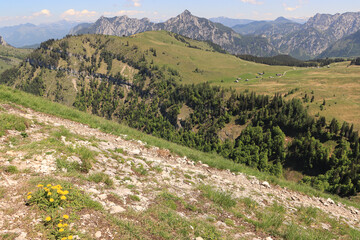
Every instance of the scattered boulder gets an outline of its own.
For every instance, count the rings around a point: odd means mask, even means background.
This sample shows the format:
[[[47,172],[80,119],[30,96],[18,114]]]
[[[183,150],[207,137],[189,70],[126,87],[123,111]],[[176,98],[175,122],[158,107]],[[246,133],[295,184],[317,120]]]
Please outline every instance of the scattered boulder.
[[[261,185],[267,188],[271,188],[270,184],[266,181],[265,181],[261,183]]]

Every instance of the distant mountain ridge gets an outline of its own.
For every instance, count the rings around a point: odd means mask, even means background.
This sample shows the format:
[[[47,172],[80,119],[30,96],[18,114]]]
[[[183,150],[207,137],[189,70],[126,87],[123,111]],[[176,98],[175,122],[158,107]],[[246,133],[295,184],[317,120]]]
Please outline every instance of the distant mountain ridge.
[[[59,39],[65,37],[69,32],[73,28],[80,23],[75,22],[62,21],[54,23],[35,25],[30,23],[13,26],[7,27],[0,27],[0,35],[4,37],[9,44],[15,47],[20,47],[38,44],[45,41],[49,39]]]
[[[209,20],[216,23],[220,23],[224,25],[225,26],[229,27],[233,27],[237,25],[243,25],[248,24],[252,22],[254,22],[257,20],[243,19],[237,19],[225,17],[218,17],[214,18],[209,18]]]
[[[305,24],[300,24],[284,18],[279,18],[274,21],[257,21],[244,25],[239,25],[232,27],[235,31],[241,34],[250,34],[258,36],[266,37],[272,45],[276,47],[281,54],[288,54],[299,59],[303,59],[304,60],[324,56],[322,53],[333,44],[337,41],[350,35],[360,30],[360,12],[348,12],[341,14],[317,14],[309,19]],[[348,53],[344,57],[356,55],[357,54],[351,52],[351,48]]]
[[[227,51],[234,54],[249,54],[263,56],[269,56],[278,54],[276,50],[265,38],[256,36],[242,36],[234,31],[230,28],[218,23],[214,23],[205,18],[200,18],[193,15],[187,10],[181,14],[162,23],[153,23],[147,18],[140,19],[130,18],[126,16],[123,16],[111,18],[102,17],[95,22],[95,23],[88,26],[78,26],[72,29],[69,33],[76,34],[102,34],[120,36],[127,36],[142,32],[149,31],[164,30],[179,34],[196,40],[209,41],[219,45]]]

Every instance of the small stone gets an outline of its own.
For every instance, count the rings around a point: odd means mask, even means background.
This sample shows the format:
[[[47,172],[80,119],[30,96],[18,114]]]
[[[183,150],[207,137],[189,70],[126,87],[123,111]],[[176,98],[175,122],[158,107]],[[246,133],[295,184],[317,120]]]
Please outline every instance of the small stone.
[[[104,200],[108,197],[107,196],[106,194],[102,194],[98,196],[100,198],[98,199]]]
[[[195,240],[203,240],[203,238],[201,237],[196,237]]]
[[[271,238],[270,236],[265,239],[267,240],[273,240],[272,237]]]
[[[329,204],[335,204],[335,202],[330,198],[328,198],[327,201]]]
[[[97,190],[93,188],[89,188],[91,189],[88,189],[88,192],[95,194],[99,194],[100,192]]]
[[[260,184],[263,186],[269,188],[271,188],[270,184],[266,181],[265,181]]]
[[[102,234],[100,231],[97,231],[95,234],[96,239],[97,238],[100,238]]]
[[[23,232],[21,232],[21,233],[17,238],[16,236],[15,240],[26,240],[27,238],[26,239],[27,233]]]
[[[113,206],[110,211],[111,214],[114,214],[124,212],[127,210],[120,206]]]

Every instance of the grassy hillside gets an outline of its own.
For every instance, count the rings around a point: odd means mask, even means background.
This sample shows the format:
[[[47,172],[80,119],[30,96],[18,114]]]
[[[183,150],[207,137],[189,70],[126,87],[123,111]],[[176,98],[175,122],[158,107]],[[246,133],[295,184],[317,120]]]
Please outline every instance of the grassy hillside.
[[[32,50],[26,49],[19,49],[8,46],[0,46],[0,73],[10,68],[19,64],[28,54],[32,52]]]
[[[244,61],[227,54],[220,53],[216,45],[195,41],[168,32],[151,32],[124,38],[97,35],[85,35],[67,38],[57,41],[51,40],[42,44],[20,67],[4,73],[1,78],[2,82],[34,94],[48,98],[109,119],[115,119],[143,131],[179,144],[206,152],[215,152],[238,163],[244,163],[265,172],[303,182],[321,189],[345,196],[356,195],[360,188],[359,173],[352,170],[358,168],[359,146],[359,137],[355,127],[335,120],[322,118],[318,112],[325,112],[332,106],[331,97],[339,97],[338,87],[329,91],[331,84],[327,84],[324,90],[322,78],[334,72],[335,84],[339,84],[337,77],[346,66],[337,64],[323,68],[303,68],[273,67]],[[215,74],[224,75],[231,73],[238,76],[230,79],[218,78]],[[209,73],[209,79],[194,79],[190,76],[204,76]],[[297,171],[295,178],[290,174],[293,170]],[[265,94],[259,96],[251,91]],[[344,111],[343,118],[350,113]],[[306,108],[316,117],[309,115]],[[356,89],[356,85],[346,90]],[[277,73],[268,71],[277,69]],[[348,80],[350,74],[344,74]],[[199,83],[194,86],[188,83]],[[227,65],[232,67],[224,70]],[[332,80],[326,77],[326,81]]]
[[[358,203],[321,193],[309,187],[288,182],[229,161],[215,154],[207,154],[156,138],[122,125],[16,90],[0,86],[0,134],[1,138],[0,195],[1,203],[7,207],[0,212],[6,231],[0,231],[0,239],[14,239],[20,236],[32,239],[40,237],[48,239],[94,239],[100,236],[104,239],[200,239],[251,239],[255,238],[290,239],[359,239],[359,225],[356,214]],[[129,139],[147,141],[147,145]],[[189,160],[173,153],[188,156]],[[258,180],[269,180],[273,185]],[[229,169],[234,173],[217,169]]]
[[[61,48],[61,44],[69,45],[69,52],[86,55],[89,59],[85,62],[85,66],[90,66],[90,59],[93,54],[98,60],[100,53],[94,47],[103,45],[104,50],[115,53],[126,53],[129,58],[138,59],[144,56],[147,62],[154,66],[173,69],[180,74],[173,77],[185,84],[208,82],[213,85],[235,89],[239,91],[253,91],[264,94],[287,93],[295,89],[299,89],[291,97],[304,97],[305,95],[314,96],[314,101],[305,104],[313,115],[325,116],[329,120],[334,117],[341,121],[346,121],[355,124],[355,129],[360,129],[360,99],[356,96],[359,89],[356,78],[360,69],[354,66],[348,67],[349,63],[335,63],[329,67],[317,68],[307,68],[276,66],[271,66],[244,61],[229,54],[223,54],[215,51],[214,47],[204,42],[200,42],[163,31],[157,32],[148,32],[122,38],[110,36],[92,35],[86,35],[68,38],[55,42],[53,48]],[[113,61],[112,70],[108,72],[113,75],[120,73],[130,79],[137,73],[132,67],[119,61]],[[67,77],[67,81],[63,81],[65,88],[69,90],[67,94],[67,103],[71,105],[75,97],[75,91],[73,81],[74,77]],[[47,79],[51,79],[50,93],[56,90],[56,78],[54,74],[44,70]],[[80,59],[70,56],[71,68],[79,70],[80,66]],[[103,61],[95,73],[107,73],[107,64]],[[320,107],[324,99],[328,102],[321,111]],[[66,66],[66,62],[61,62],[59,66]],[[264,75],[258,76],[259,72],[264,72]]]
[[[52,102],[43,98],[32,95],[24,92],[0,85],[0,103],[12,104],[16,104],[33,110],[78,122],[87,125],[92,128],[99,129],[104,132],[122,136],[127,136],[127,140],[140,140],[152,146],[158,147],[162,149],[167,149],[176,154],[187,157],[196,162],[201,161],[212,167],[219,169],[228,169],[233,172],[240,172],[255,176],[259,179],[268,181],[274,184],[307,194],[311,196],[317,196],[326,198],[330,197],[333,199],[355,207],[360,208],[356,196],[352,202],[334,195],[327,194],[303,184],[297,184],[292,181],[288,181],[263,172],[258,171],[244,165],[235,163],[216,154],[212,153],[206,153],[186,147],[149,135],[125,125],[121,124],[68,107],[62,104]]]

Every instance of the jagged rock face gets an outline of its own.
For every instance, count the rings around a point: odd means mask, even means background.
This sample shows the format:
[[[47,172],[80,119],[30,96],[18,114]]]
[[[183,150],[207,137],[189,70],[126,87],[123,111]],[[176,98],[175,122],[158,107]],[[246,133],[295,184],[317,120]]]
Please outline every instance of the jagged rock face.
[[[146,31],[149,31],[153,29],[154,23],[152,23],[146,18],[140,20],[134,18],[130,18],[126,16],[122,16],[120,17],[108,18],[102,17],[92,25],[88,29],[88,33],[101,34],[121,36],[127,36]]]
[[[356,32],[360,29],[360,12],[355,13],[348,13],[331,15],[329,14],[317,14],[313,17],[309,19],[307,23],[305,23],[301,29],[290,34],[277,42],[272,42],[275,46],[279,48],[281,52],[287,53],[299,58],[303,58],[316,57],[324,51],[331,45],[338,40]]]
[[[165,22],[156,24],[152,23],[146,18],[140,20],[138,19],[129,18],[125,16],[110,18],[101,17],[100,19],[88,28],[79,26],[77,32],[74,28],[71,33],[78,34],[88,33],[95,34],[102,34],[120,36],[127,36],[145,31],[158,30],[164,30],[179,34],[193,39],[205,41],[211,41],[219,45],[231,53],[236,54],[247,54],[267,56],[277,54],[277,52],[273,46],[265,39],[261,37],[243,37],[235,32],[231,29],[220,24],[216,24],[204,18],[200,18],[192,15],[187,9],[186,11],[174,18],[172,18]]]
[[[3,46],[8,46],[8,45],[2,37],[0,35],[0,45]]]
[[[246,25],[233,26],[233,29],[240,34],[252,34],[264,37],[283,54],[289,54],[294,57],[301,59],[306,59],[313,58],[318,56],[338,40],[348,36],[360,30],[360,12],[355,13],[349,13],[330,15],[332,14],[317,14],[302,25],[283,18],[278,18],[277,20],[269,22],[263,21],[254,22]]]

